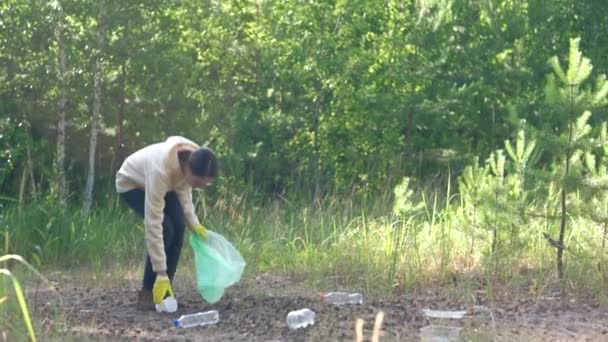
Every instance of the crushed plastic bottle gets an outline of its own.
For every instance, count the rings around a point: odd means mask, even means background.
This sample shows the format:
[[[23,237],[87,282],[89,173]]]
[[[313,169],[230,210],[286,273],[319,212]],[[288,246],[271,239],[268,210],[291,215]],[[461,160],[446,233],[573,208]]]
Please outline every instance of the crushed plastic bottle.
[[[215,310],[210,311],[202,312],[184,315],[177,319],[173,322],[175,327],[180,328],[188,328],[208,325],[215,324],[219,321],[219,313]]]
[[[421,342],[456,342],[460,341],[460,335],[462,328],[453,326],[433,325],[429,325],[420,329]]]
[[[167,297],[159,304],[155,304],[155,308],[157,312],[163,312],[172,313],[177,311],[178,305],[176,299],[172,297]]]
[[[424,309],[423,312],[426,318],[450,319],[462,319],[467,313],[467,311],[452,311],[438,310]]]
[[[327,303],[337,305],[354,304],[358,305],[362,304],[362,295],[359,293],[352,293],[352,294],[344,292],[330,292],[325,294],[321,295],[321,300]]]
[[[316,315],[313,311],[307,308],[289,312],[286,319],[288,327],[293,330],[306,327],[306,326],[314,324]]]

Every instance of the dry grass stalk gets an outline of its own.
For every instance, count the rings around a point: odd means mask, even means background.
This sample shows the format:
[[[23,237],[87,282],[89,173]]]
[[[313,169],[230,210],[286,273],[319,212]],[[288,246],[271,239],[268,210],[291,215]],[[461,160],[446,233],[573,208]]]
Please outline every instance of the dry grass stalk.
[[[355,330],[355,341],[358,342],[362,342],[363,340],[363,332],[364,320],[360,318],[359,317],[356,321]]]
[[[376,316],[371,341],[374,342],[379,342],[380,338],[383,334],[381,328],[382,330],[382,326],[384,317],[384,312],[380,311]],[[363,319],[357,318],[355,326],[355,342],[363,342],[363,327],[365,323]]]
[[[372,342],[379,342],[380,340],[380,336],[382,336],[382,332],[381,330],[383,322],[384,315],[384,311],[380,311],[376,316],[372,337]]]

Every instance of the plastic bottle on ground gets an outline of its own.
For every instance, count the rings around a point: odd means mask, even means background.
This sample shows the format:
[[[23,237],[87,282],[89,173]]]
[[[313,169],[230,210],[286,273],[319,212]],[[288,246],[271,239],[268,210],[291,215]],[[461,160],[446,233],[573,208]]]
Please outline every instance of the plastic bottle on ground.
[[[212,311],[200,312],[191,314],[183,315],[179,318],[174,321],[174,326],[178,328],[188,328],[213,324],[219,323],[219,313],[215,310],[210,310]]]
[[[462,328],[454,326],[433,325],[429,325],[420,329],[420,336],[422,342],[456,342],[461,340],[460,335]]]
[[[325,294],[321,295],[321,300],[327,303],[337,305],[354,304],[358,305],[362,304],[362,294],[358,293],[334,292],[330,292]]]
[[[177,303],[176,299],[172,297],[167,297],[159,304],[155,304],[155,308],[157,312],[163,312],[172,313],[177,311],[178,304]]]
[[[316,314],[311,310],[307,308],[289,312],[287,316],[287,324],[289,328],[293,330],[306,327],[306,326],[314,324]]]

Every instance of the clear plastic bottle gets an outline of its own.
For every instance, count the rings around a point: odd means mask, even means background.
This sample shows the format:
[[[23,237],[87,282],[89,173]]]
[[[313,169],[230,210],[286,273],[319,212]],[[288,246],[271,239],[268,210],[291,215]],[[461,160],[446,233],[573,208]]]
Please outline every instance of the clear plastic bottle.
[[[176,299],[172,297],[167,297],[159,304],[155,304],[155,308],[157,312],[163,312],[172,313],[176,311],[177,311],[178,305]]]
[[[321,300],[327,303],[332,304],[339,305],[350,304],[354,304],[361,305],[363,299],[361,294],[359,293],[334,292],[330,292],[325,294],[321,295]]]
[[[289,312],[287,316],[287,324],[289,328],[293,330],[306,327],[306,326],[314,324],[316,315],[313,311],[307,308],[303,309]]]
[[[454,326],[433,325],[429,325],[420,329],[421,342],[454,342],[461,341],[461,336],[460,336],[462,328]]]
[[[219,313],[215,310],[210,310],[212,311],[200,312],[191,314],[183,315],[179,318],[174,321],[174,326],[180,328],[188,328],[213,324],[219,323]]]

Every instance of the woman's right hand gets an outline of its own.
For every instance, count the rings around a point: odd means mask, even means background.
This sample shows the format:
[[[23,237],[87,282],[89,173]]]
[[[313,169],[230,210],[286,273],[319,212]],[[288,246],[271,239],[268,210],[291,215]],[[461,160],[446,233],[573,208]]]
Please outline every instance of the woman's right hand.
[[[172,297],[175,297],[171,288],[171,283],[165,272],[164,274],[160,273],[161,274],[157,274],[156,280],[153,286],[153,299],[155,304],[159,304],[166,298],[167,294]]]

